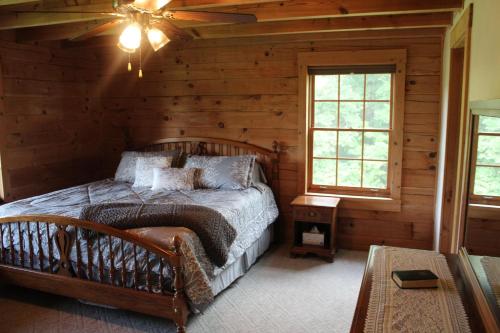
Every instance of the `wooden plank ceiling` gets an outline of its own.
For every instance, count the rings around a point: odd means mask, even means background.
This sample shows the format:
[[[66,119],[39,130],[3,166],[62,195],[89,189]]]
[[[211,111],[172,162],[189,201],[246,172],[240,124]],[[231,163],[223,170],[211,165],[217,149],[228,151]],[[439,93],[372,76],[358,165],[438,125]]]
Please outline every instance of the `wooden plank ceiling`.
[[[279,1],[267,0],[172,0],[168,5],[169,9],[176,10],[185,9],[201,11],[254,14],[257,18],[258,23],[232,24],[204,23],[188,21],[173,21],[177,26],[182,28],[197,38],[217,38],[285,34],[317,32],[438,27],[444,27],[452,24],[453,12],[463,7],[463,0],[283,0]],[[112,0],[0,0],[0,30],[15,30],[18,41],[31,41],[75,39],[97,26],[110,20],[112,16],[104,15],[99,13],[113,12]],[[118,34],[122,28],[108,31],[104,34]],[[81,12],[94,12],[88,14],[68,13],[68,11]],[[54,11],[66,11],[63,13],[46,13],[47,10]],[[27,13],[22,11],[38,11],[35,13]]]

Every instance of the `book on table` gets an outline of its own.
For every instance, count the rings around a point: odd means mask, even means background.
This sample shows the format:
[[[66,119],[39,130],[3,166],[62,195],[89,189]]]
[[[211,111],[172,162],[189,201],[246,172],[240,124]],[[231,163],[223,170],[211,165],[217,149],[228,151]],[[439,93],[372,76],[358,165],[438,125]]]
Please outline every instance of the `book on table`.
[[[399,287],[403,289],[424,288],[434,288],[438,287],[438,277],[434,273],[429,270],[407,270],[403,271],[393,271],[391,276],[393,280]]]

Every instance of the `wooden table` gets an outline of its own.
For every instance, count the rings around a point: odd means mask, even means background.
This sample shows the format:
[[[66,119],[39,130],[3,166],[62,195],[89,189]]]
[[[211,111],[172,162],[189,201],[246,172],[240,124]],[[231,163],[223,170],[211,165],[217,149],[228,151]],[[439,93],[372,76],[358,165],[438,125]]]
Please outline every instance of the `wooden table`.
[[[290,252],[292,257],[312,253],[324,258],[330,262],[333,262],[334,257],[336,250],[336,235],[337,207],[341,199],[337,198],[322,196],[300,195],[295,198],[290,205],[293,207],[294,231],[294,243]],[[311,245],[303,244],[302,233],[313,226],[316,226],[320,231],[324,233],[324,245]]]
[[[469,319],[470,328],[473,333],[480,333],[485,332],[484,327],[481,321],[477,307],[473,300],[472,290],[468,284],[463,278],[463,273],[458,262],[458,255],[446,255],[447,262],[454,279],[464,307]],[[350,332],[353,333],[363,333],[364,329],[371,289],[373,273],[373,266],[374,254],[382,248],[379,246],[371,245],[369,254],[359,294]]]

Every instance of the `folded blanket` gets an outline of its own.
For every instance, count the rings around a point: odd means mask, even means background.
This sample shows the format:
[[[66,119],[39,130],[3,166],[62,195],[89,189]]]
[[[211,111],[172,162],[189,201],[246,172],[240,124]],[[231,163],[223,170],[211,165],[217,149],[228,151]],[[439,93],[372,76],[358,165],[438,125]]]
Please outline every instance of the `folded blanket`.
[[[195,232],[199,238],[207,254],[214,264],[220,267],[227,262],[229,250],[236,237],[236,231],[229,223],[222,214],[215,210],[202,206],[196,205],[174,204],[146,204],[124,203],[107,203],[105,204],[88,205],[83,207],[79,218],[82,220],[92,221],[111,226],[118,229],[130,229],[146,227],[175,226],[188,228]]]

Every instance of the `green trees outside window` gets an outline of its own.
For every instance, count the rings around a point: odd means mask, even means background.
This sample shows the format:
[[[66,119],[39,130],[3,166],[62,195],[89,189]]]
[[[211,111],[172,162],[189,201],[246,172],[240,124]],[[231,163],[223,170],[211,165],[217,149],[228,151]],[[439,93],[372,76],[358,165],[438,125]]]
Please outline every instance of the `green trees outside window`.
[[[480,115],[477,130],[477,148],[475,166],[475,176],[473,190],[473,195],[490,196],[500,197],[500,118]]]
[[[357,74],[313,75],[313,91],[311,104],[312,110],[312,180],[313,185],[363,188],[368,189],[388,189],[388,181],[389,142],[391,127],[392,97],[392,73],[384,73],[380,74]]]

